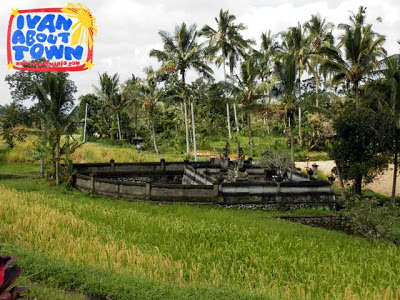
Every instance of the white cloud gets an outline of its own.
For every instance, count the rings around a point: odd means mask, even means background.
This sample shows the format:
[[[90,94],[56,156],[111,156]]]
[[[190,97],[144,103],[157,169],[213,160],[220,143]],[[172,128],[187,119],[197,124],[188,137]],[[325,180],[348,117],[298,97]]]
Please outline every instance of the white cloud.
[[[94,91],[92,85],[98,82],[98,73],[106,71],[110,73],[119,72],[123,81],[127,79],[133,74],[142,75],[143,68],[149,65],[157,65],[156,60],[148,57],[149,51],[154,48],[161,49],[162,45],[158,32],[161,29],[172,32],[177,24],[184,22],[189,24],[196,23],[200,29],[205,23],[215,27],[214,19],[221,8],[226,9],[237,16],[239,22],[243,22],[248,28],[245,33],[246,38],[259,39],[261,32],[268,30],[276,33],[309,19],[311,15],[317,13],[336,24],[348,21],[349,11],[356,12],[359,6],[363,5],[367,7],[367,16],[371,21],[379,16],[383,17],[383,22],[375,25],[376,30],[387,36],[386,47],[391,54],[399,51],[399,47],[396,41],[400,39],[398,28],[400,28],[400,2],[393,0],[378,2],[374,0],[344,0],[338,1],[334,0],[320,1],[305,0],[289,1],[270,0],[218,1],[212,0],[198,1],[176,0],[149,0],[145,1],[123,0],[89,0],[81,2],[89,7],[96,18],[99,31],[95,41],[94,50],[94,66],[93,71],[85,71],[71,74],[71,78],[75,81],[78,87],[78,95]],[[0,67],[0,78],[12,73],[6,66],[6,32],[11,8],[23,9],[45,7],[62,7],[69,1],[49,0],[3,0],[0,10],[0,27],[3,33],[0,37]],[[0,80],[0,104],[11,102],[8,87],[4,80]],[[188,78],[195,78],[195,74],[191,73]],[[217,76],[221,77],[221,72],[217,72]]]

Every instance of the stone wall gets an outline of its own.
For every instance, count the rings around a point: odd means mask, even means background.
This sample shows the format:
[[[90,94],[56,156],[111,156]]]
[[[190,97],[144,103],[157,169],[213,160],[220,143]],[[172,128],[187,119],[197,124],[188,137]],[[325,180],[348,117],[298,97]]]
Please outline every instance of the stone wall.
[[[163,159],[158,163],[116,163],[112,161],[108,164],[78,164],[74,165],[77,174],[75,178],[75,185],[77,189],[95,194],[135,200],[147,200],[165,202],[179,202],[216,203],[222,205],[254,205],[274,209],[287,209],[293,207],[309,207],[328,206],[334,208],[336,204],[336,200],[329,182],[313,178],[307,181],[303,180],[308,175],[295,174],[302,179],[296,182],[292,181],[279,182],[269,181],[239,181],[231,183],[222,182],[218,180],[221,170],[209,162],[193,163],[183,162],[167,163]],[[156,176],[163,174],[179,174],[183,176],[182,184],[153,182],[150,180],[143,182],[116,180],[112,177],[121,174],[127,174],[131,176],[138,176],[144,178],[149,175]],[[262,169],[255,167],[250,170],[256,174],[261,173]]]
[[[144,174],[149,173],[172,172],[176,172],[182,174],[186,165],[190,165],[196,168],[199,167],[206,167],[210,165],[210,162],[190,162],[186,161],[182,162],[167,162],[163,159],[161,159],[160,162],[136,163],[117,163],[112,160],[108,163],[103,163],[89,164],[85,163],[73,165],[75,171],[79,174],[89,175],[91,173],[140,173]]]
[[[95,177],[95,174],[87,175],[77,174],[75,177],[75,187],[79,190],[89,192],[95,194],[114,197],[118,197],[135,200],[148,200],[166,202],[186,202],[209,203],[217,202],[218,198],[218,185],[206,185],[202,186],[196,185],[170,184],[150,183],[152,182],[145,183],[129,182],[113,180]]]

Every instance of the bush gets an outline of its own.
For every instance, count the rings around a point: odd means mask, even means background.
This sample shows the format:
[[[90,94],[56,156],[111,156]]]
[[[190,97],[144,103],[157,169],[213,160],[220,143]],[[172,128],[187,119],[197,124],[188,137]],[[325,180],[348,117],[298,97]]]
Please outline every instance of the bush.
[[[400,243],[400,208],[375,197],[371,198],[364,198],[356,196],[349,197],[345,210],[341,213],[348,222],[348,225],[354,233],[366,237],[377,239],[379,238],[388,240],[396,243]]]

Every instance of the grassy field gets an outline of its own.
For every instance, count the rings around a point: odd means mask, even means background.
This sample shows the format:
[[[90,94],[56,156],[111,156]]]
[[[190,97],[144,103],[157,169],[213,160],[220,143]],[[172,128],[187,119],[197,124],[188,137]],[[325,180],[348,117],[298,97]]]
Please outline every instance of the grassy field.
[[[108,296],[114,299],[332,299],[391,299],[400,297],[400,249],[392,245],[372,242],[339,233],[274,219],[272,214],[261,211],[240,211],[208,206],[195,206],[178,204],[162,205],[138,202],[129,202],[86,195],[64,187],[50,188],[49,182],[35,178],[5,179],[0,181],[0,245],[2,253],[20,253],[18,261],[24,268],[24,278],[30,282],[40,282],[35,286],[36,294],[55,290],[62,296],[80,299],[83,295]],[[0,173],[14,168],[9,165],[0,167]],[[63,290],[73,291],[79,294],[69,294]],[[32,172],[28,168],[24,173]]]
[[[75,151],[71,158],[75,163],[100,162],[109,162],[112,158],[118,162],[146,162],[159,161],[162,157],[168,161],[181,161],[186,158],[193,159],[193,156],[187,156],[183,151],[179,152],[167,152],[158,154],[149,149],[138,154],[134,145],[124,145],[118,146],[105,142],[98,142],[87,142]],[[22,142],[16,142],[14,147],[10,149],[4,141],[0,140],[0,161],[8,163],[16,163],[35,162],[34,158],[30,158],[30,153],[34,148],[33,144],[35,137],[30,135]],[[285,149],[285,139],[281,137],[269,137],[264,138],[260,137],[255,137],[255,158],[260,157],[263,152],[265,152],[268,146],[272,148]],[[311,160],[328,159],[326,152],[309,152],[303,149],[297,149],[296,154],[296,161],[303,160],[307,157]],[[222,139],[210,142],[207,149],[199,149],[199,152],[207,152],[213,155],[220,155],[227,142]],[[237,150],[237,143],[243,146],[245,154],[251,156],[249,149],[247,147],[247,137],[238,134],[230,143],[230,153],[235,154]],[[199,160],[208,160],[210,156],[199,156]]]

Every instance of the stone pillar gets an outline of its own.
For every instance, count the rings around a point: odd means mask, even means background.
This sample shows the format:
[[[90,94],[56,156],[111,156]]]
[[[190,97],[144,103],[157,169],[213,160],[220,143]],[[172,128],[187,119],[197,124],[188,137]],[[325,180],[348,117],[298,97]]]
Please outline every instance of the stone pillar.
[[[160,159],[160,167],[162,172],[165,172],[165,167],[166,169],[165,163],[165,159],[161,158],[163,159]]]
[[[151,181],[146,181],[146,198],[150,200],[151,198]]]
[[[248,159],[249,166],[252,166],[253,159],[254,158],[250,157]]]
[[[219,191],[219,186],[220,186],[218,182],[214,182],[213,185],[213,193],[216,200],[218,199]]]
[[[94,193],[95,191],[95,186],[94,182],[95,183],[94,179],[95,173],[91,173],[89,174],[90,178],[90,187],[91,193]]]
[[[111,159],[113,160],[110,160],[110,168],[111,172],[115,172],[115,160]]]

